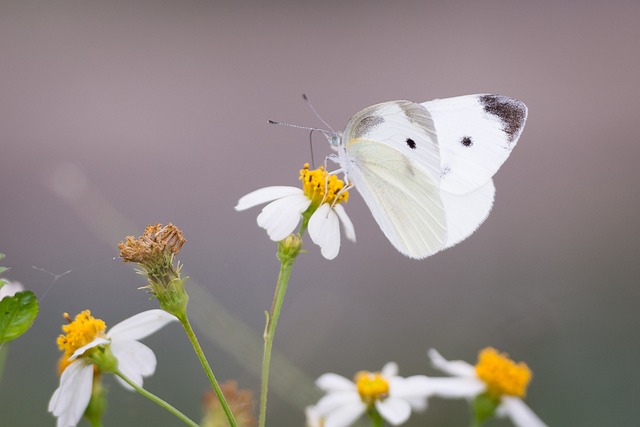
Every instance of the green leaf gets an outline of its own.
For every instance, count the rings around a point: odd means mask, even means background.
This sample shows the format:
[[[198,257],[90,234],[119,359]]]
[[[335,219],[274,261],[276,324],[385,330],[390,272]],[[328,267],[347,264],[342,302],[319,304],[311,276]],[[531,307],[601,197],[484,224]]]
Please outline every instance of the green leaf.
[[[18,292],[13,297],[6,297],[0,300],[0,344],[15,339],[24,333],[30,328],[38,313],[39,309],[37,298],[33,292],[29,291]]]

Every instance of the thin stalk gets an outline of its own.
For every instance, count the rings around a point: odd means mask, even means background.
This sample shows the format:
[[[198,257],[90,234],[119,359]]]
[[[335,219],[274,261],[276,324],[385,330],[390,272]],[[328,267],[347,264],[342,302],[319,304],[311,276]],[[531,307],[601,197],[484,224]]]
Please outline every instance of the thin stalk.
[[[291,257],[285,256],[281,256],[283,251],[279,250],[279,257],[281,260],[281,265],[273,301],[270,313],[266,314],[266,324],[264,334],[264,349],[262,367],[262,377],[260,407],[259,423],[259,427],[264,427],[266,422],[266,416],[267,398],[271,352],[276,329],[284,297],[290,276],[292,266],[297,253]]]
[[[182,325],[201,363],[218,399],[221,404],[227,418],[231,427],[237,427],[237,423],[220,387],[202,349],[186,314],[183,316],[177,316]]]
[[[383,427],[384,425],[384,420],[380,414],[376,409],[375,406],[371,406],[369,410],[368,409],[368,414],[370,418],[372,427]]]
[[[127,377],[120,372],[117,369],[114,373],[132,387],[139,393],[145,397],[162,407],[174,415],[186,424],[193,427],[198,427],[198,424],[193,421],[184,414],[174,407],[167,402],[134,383]]]

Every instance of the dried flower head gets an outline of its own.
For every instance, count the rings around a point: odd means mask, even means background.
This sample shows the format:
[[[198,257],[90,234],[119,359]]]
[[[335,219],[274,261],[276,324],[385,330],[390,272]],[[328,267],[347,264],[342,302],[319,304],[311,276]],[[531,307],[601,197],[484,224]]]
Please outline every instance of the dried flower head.
[[[179,228],[170,223],[164,226],[160,223],[146,226],[145,233],[136,239],[132,236],[128,236],[125,241],[119,242],[120,256],[124,262],[134,262],[144,264],[155,261],[159,257],[169,254],[174,255],[178,254],[181,248],[186,241],[182,232]]]
[[[253,406],[254,399],[252,391],[247,389],[239,389],[236,381],[230,380],[220,386],[232,412],[233,412],[238,427],[254,427],[258,424],[253,413]],[[213,391],[210,391],[205,394],[203,404],[204,416],[200,426],[207,427],[228,427],[228,420],[218,399]]]
[[[118,244],[120,255],[124,262],[136,262],[143,268],[139,272],[147,277],[149,282],[143,289],[147,289],[152,295],[158,299],[162,308],[166,311],[180,318],[185,313],[188,297],[184,288],[184,280],[180,276],[181,266],[179,262],[174,265],[174,256],[179,253],[180,249],[186,241],[182,232],[179,228],[170,223],[164,226],[161,224],[149,225],[145,230],[144,234],[137,238],[130,236]]]

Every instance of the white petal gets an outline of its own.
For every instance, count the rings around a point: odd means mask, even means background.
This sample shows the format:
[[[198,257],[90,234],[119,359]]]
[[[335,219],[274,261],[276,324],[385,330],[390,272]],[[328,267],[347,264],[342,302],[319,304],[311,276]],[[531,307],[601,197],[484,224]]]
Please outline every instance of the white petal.
[[[340,246],[340,236],[339,221],[337,215],[331,208],[329,204],[325,203],[318,208],[311,217],[308,224],[309,234],[314,243],[320,246],[322,255],[329,260],[333,259],[338,255]]]
[[[351,405],[359,403],[362,403],[361,399],[356,390],[349,391],[331,392],[321,398],[315,406],[317,412],[320,416],[325,417],[346,405]]]
[[[486,386],[483,382],[476,378],[466,377],[444,378],[435,378],[431,377],[429,380],[430,395],[448,398],[472,398],[481,393],[485,390]]]
[[[346,405],[345,405],[336,410],[325,417],[324,427],[347,427],[354,423],[365,412],[366,408],[365,404],[359,400]]]
[[[336,205],[333,209],[342,223],[343,228],[346,238],[354,242],[356,241],[355,231],[352,223],[350,219],[342,205]]]
[[[91,398],[91,393],[93,377],[93,365],[82,359],[81,359],[67,366],[61,376],[59,386],[54,393],[49,403],[48,411],[58,418],[57,427],[72,427],[78,424]]]
[[[109,344],[110,340],[103,338],[95,338],[94,340],[87,344],[77,349],[72,355],[69,359],[70,361],[74,360],[85,353],[88,349],[102,345]]]
[[[392,425],[399,425],[405,422],[409,417],[411,413],[411,405],[406,401],[398,398],[390,397],[382,401],[375,401],[376,408],[382,417]]]
[[[475,367],[467,362],[459,360],[457,361],[448,361],[434,349],[429,349],[428,354],[431,360],[432,366],[452,376],[465,377],[475,377]]]
[[[20,282],[15,282],[7,281],[4,286],[0,287],[0,301],[5,297],[9,297],[15,295],[15,293],[24,291],[24,287]]]
[[[302,213],[307,209],[312,201],[303,195],[293,195],[275,201],[267,205],[257,217],[257,221],[258,225],[266,230],[272,241],[279,241],[285,238],[293,232],[300,220]]]
[[[118,360],[118,368],[123,374],[137,385],[142,386],[143,381],[143,377],[152,375],[155,371],[157,360],[152,350],[142,343],[135,341],[124,341],[120,340],[112,342],[111,349],[114,355]],[[122,385],[131,390],[131,386],[120,380]]]
[[[381,373],[384,377],[388,378],[393,377],[398,375],[399,369],[397,363],[393,362],[387,362],[383,367],[381,371]]]
[[[420,410],[425,407],[424,403],[432,391],[430,383],[431,379],[425,376],[420,375],[406,378],[394,377],[389,379],[389,394],[392,396],[404,399],[409,400],[413,408],[415,403]]]
[[[115,325],[108,331],[107,335],[112,341],[121,340],[140,340],[150,335],[160,329],[171,321],[178,321],[176,317],[160,309],[155,309],[139,313]]]
[[[502,407],[513,423],[517,427],[545,427],[547,426],[521,399],[510,396],[502,396]]]
[[[339,391],[355,391],[356,387],[354,383],[346,378],[336,374],[332,373],[328,373],[320,376],[315,382],[316,386],[323,390],[328,392]]]
[[[314,406],[307,406],[305,409],[305,413],[306,427],[322,427],[322,419]]]
[[[259,189],[248,194],[239,199],[238,204],[234,207],[238,211],[242,211],[261,204],[292,195],[303,194],[303,190],[297,187],[283,186],[272,186]]]

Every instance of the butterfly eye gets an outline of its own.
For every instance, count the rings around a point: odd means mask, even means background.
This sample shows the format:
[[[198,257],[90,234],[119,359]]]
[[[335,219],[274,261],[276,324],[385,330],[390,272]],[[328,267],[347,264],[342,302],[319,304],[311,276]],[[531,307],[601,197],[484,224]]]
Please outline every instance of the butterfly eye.
[[[414,140],[410,138],[407,138],[406,141],[407,145],[412,149],[416,149],[416,144]]]
[[[462,138],[461,141],[460,141],[463,146],[468,147],[472,146],[473,144],[472,139],[468,136],[466,136]]]

